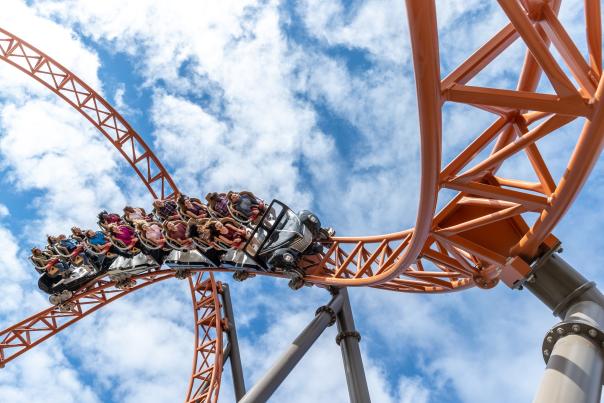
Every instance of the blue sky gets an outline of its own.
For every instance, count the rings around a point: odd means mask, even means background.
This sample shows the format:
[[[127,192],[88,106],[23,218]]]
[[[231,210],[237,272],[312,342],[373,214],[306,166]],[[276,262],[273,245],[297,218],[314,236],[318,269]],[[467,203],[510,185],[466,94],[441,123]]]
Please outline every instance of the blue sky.
[[[337,0],[198,2],[185,0],[132,2],[114,0],[87,3],[73,0],[3,1],[0,25],[45,51],[99,90],[149,143],[184,192],[199,196],[215,190],[249,189],[267,199],[278,198],[298,209],[311,208],[341,235],[363,235],[390,232],[413,226],[417,204],[419,153],[415,97],[405,13],[400,1],[341,1]],[[556,319],[527,292],[513,291],[502,285],[490,291],[474,289],[455,294],[433,296],[388,293],[370,289],[350,290],[373,402],[506,402],[531,400],[543,370],[540,346],[543,335]],[[46,233],[63,233],[73,224],[92,227],[99,209],[119,210],[127,204],[149,207],[150,197],[118,155],[82,117],[34,81],[9,66],[0,64],[0,211],[0,293],[0,321],[5,327],[46,306],[46,297],[35,288],[35,273],[26,260],[28,247],[41,243]],[[0,370],[0,401],[105,402],[171,402],[182,398],[188,381],[193,340],[190,300],[184,282],[170,281],[129,296],[86,319]],[[247,383],[252,385],[330,296],[316,287],[293,293],[282,280],[257,278],[231,285]],[[564,257],[591,279],[601,281],[601,237],[604,176],[600,162],[582,193],[555,233],[565,245]],[[494,3],[474,1],[437,1],[443,76],[507,22]],[[277,392],[273,402],[348,402],[340,352],[334,342],[335,328],[330,328]],[[488,113],[450,104],[444,111],[443,151],[445,163],[494,119]],[[557,179],[562,174],[580,127],[580,122],[539,144]],[[524,57],[520,43],[476,79],[482,85],[510,88]],[[582,9],[574,1],[564,2],[561,14],[573,37],[580,38]],[[504,172],[520,178],[531,176],[525,160],[503,167]],[[226,370],[220,401],[234,401]],[[219,279],[232,283],[229,275]]]

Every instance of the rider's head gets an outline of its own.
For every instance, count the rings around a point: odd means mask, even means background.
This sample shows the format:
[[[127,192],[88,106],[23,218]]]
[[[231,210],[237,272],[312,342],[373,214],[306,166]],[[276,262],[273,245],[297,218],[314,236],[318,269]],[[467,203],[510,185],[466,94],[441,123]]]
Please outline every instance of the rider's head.
[[[212,202],[214,200],[218,197],[218,193],[214,192],[211,192],[207,194],[206,197],[205,197],[208,202]]]

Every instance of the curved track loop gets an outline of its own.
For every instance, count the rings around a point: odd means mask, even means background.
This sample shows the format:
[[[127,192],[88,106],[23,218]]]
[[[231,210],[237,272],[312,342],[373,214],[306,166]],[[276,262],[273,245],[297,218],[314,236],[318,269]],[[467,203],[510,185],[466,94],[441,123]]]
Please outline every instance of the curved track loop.
[[[588,177],[602,149],[604,125],[600,1],[585,0],[586,37],[589,59],[585,59],[557,17],[560,1],[535,1],[499,0],[499,5],[511,21],[447,77],[440,80],[435,6],[433,1],[407,0],[407,5],[417,87],[422,148],[422,182],[419,214],[416,229],[395,234],[357,239],[336,238],[323,260],[307,264],[315,270],[309,281],[335,285],[372,285],[399,291],[435,292],[463,288],[474,282],[485,289],[494,286],[500,277],[510,285],[527,273],[529,263],[541,253],[557,244],[551,232],[570,206]],[[440,169],[441,111],[446,102],[460,103],[493,113],[493,123],[478,135],[466,134],[475,138],[462,153],[450,160],[444,169]],[[467,84],[517,40],[524,42],[527,52],[516,90],[489,88]],[[556,181],[536,142],[547,136],[551,139],[565,126],[576,119],[584,119],[583,129],[562,177]],[[537,182],[498,175],[499,168],[510,160],[514,164],[524,155],[532,169]],[[456,191],[457,195],[442,211],[434,215],[435,200],[441,188]],[[553,89],[552,94],[536,92],[542,73]],[[523,213],[537,213],[538,217],[531,227],[524,221]],[[549,44],[555,48],[570,74],[559,65]],[[439,157],[426,158],[425,151],[436,149]]]
[[[72,305],[72,309],[64,310],[56,306],[50,307],[0,332],[0,365],[3,366],[15,358],[61,331],[70,325],[110,303],[132,292],[153,284],[173,277],[174,273],[170,270],[145,274],[135,277],[137,284],[128,290],[117,289],[114,282],[100,279],[77,294],[69,301]]]
[[[16,36],[0,28],[0,59],[12,65],[44,85],[81,113],[85,117],[115,146],[138,175],[154,198],[172,198],[178,190],[172,179],[158,159],[139,135],[132,128],[122,116],[102,97],[77,76],[50,57]]]
[[[501,276],[514,279],[526,272],[529,263],[544,250],[555,246],[557,241],[550,233],[569,207],[587,178],[602,149],[602,91],[602,44],[599,0],[586,0],[586,40],[590,58],[584,58],[557,17],[560,1],[498,0],[510,22],[445,78],[441,80],[435,5],[433,1],[407,0],[407,5],[417,88],[421,142],[422,172],[419,209],[415,229],[397,233],[370,237],[336,238],[326,244],[327,253],[305,259],[304,265],[308,270],[307,280],[312,283],[341,286],[370,286],[405,292],[442,292],[459,290],[475,284],[485,288],[493,287]],[[442,107],[448,102],[462,103],[494,114],[493,123],[481,133],[467,135],[476,138],[441,170]],[[518,39],[527,47],[525,62],[515,90],[480,87],[468,84]],[[556,181],[539,149],[538,141],[555,133],[576,119],[585,119],[583,130],[563,176]],[[13,38],[2,47],[3,57],[35,77],[47,62],[46,56],[23,56],[29,48]],[[524,153],[538,180],[510,178],[497,174],[501,166]],[[85,107],[97,96],[87,94],[80,101],[73,89],[70,94],[78,99],[70,102],[101,128],[103,119],[90,118]],[[441,212],[436,213],[437,200],[441,189],[458,193]],[[551,94],[536,92],[542,75],[555,91]],[[537,213],[538,219],[530,226],[523,220],[528,212]],[[565,71],[549,48],[553,45],[566,66]],[[69,82],[72,75],[65,73],[60,83]],[[64,85],[50,88],[62,95]],[[135,161],[146,153],[129,158]]]
[[[138,284],[128,289],[116,288],[116,283],[104,279],[98,280],[79,292],[68,302],[69,310],[53,306],[14,325],[0,332],[0,366],[2,366],[78,321],[128,294],[148,286],[174,277],[174,270],[162,270],[140,275],[133,278]],[[202,272],[196,275],[195,281],[189,279],[193,300],[196,326],[194,366],[186,402],[217,402],[223,358],[221,326],[222,322],[221,305],[215,295],[218,295],[213,275]]]
[[[526,272],[529,263],[544,250],[555,246],[557,242],[550,232],[566,212],[590,173],[602,149],[604,126],[600,6],[599,0],[585,0],[588,60],[583,57],[557,17],[560,1],[498,0],[510,22],[444,79],[440,79],[436,15],[433,1],[407,0],[407,4],[418,95],[422,159],[422,173],[420,206],[415,229],[392,234],[355,238],[338,237],[327,243],[327,253],[306,258],[304,264],[308,271],[307,280],[313,283],[343,286],[370,286],[403,292],[443,292],[463,289],[476,284],[485,288],[494,287],[500,276],[510,281]],[[43,83],[81,112],[110,139],[128,160],[153,194],[171,197],[176,189],[164,170],[146,146],[136,151],[142,141],[113,109],[80,80],[39,51],[4,31],[0,31],[0,57]],[[464,150],[441,169],[441,110],[446,102],[462,103],[493,113],[494,122],[475,138]],[[480,87],[467,84],[519,38],[527,47],[525,62],[515,90]],[[538,140],[554,136],[557,131],[576,119],[584,119],[583,130],[562,177],[556,182],[538,146]],[[524,153],[538,181],[505,177],[497,174],[502,165]],[[435,214],[438,194],[441,189],[453,190],[458,193],[443,210]],[[555,92],[550,94],[536,92],[543,74]],[[523,213],[535,212],[539,215],[531,227],[524,221]],[[555,47],[570,74],[563,69],[550,49],[550,44]],[[161,183],[161,192],[154,192],[157,182]]]
[[[144,141],[109,103],[78,77],[46,54],[14,35],[0,28],[0,59],[12,65],[44,85],[86,117],[118,150],[138,175],[154,198],[175,198],[178,190],[170,175]],[[142,283],[127,291],[115,288],[113,283],[102,278],[72,298],[73,310],[64,312],[56,307],[51,307],[1,332],[0,333],[0,367],[89,314],[124,295],[159,281],[173,277],[173,272],[168,270],[141,275],[136,277]],[[202,281],[203,274],[199,274],[191,290],[192,294],[195,322],[195,346],[194,367],[186,401],[205,402],[217,402],[222,368],[222,325],[219,300],[213,275]],[[203,286],[207,291],[199,291]]]

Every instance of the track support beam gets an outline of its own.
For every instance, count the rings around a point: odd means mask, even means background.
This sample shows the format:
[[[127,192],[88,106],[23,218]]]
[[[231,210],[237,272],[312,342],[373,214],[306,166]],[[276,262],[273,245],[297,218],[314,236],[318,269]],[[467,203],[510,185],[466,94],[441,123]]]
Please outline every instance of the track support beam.
[[[343,298],[342,308],[337,315],[338,336],[335,341],[340,345],[341,349],[348,388],[351,403],[370,403],[370,398],[363,364],[359,346],[360,334],[356,331],[347,289],[342,288],[337,291]]]
[[[604,365],[604,356],[602,352],[604,340],[604,295],[595,287],[595,283],[588,281],[579,273],[555,253],[549,253],[538,261],[524,285],[553,311],[554,315],[564,320],[554,326],[547,334],[543,343],[542,353],[547,364],[546,370],[533,403],[600,403]]]
[[[239,401],[244,397],[246,391],[241,359],[236,328],[232,303],[228,284],[222,283],[219,289],[222,299],[224,312],[227,323],[226,330],[228,338],[228,356],[230,363],[231,371],[233,380],[233,384],[236,400]]]
[[[336,316],[340,311],[342,307],[344,299],[341,294],[335,294],[329,304],[318,309],[315,317],[293,342],[291,345],[272,367],[268,371],[247,393],[238,403],[263,403],[267,401],[327,327],[333,325],[336,320]]]

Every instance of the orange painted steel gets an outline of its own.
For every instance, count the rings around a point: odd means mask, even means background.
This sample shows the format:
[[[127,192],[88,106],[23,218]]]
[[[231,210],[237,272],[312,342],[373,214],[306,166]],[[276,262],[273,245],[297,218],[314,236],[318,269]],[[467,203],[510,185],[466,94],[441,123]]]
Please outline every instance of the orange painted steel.
[[[309,281],[337,285],[367,285],[399,291],[431,292],[457,290],[475,284],[485,288],[493,287],[501,277],[510,286],[528,272],[529,264],[544,251],[556,246],[557,240],[550,233],[569,208],[589,175],[603,147],[604,113],[601,102],[603,93],[600,6],[598,1],[586,0],[586,37],[589,59],[585,60],[557,17],[560,1],[520,2],[516,0],[499,0],[500,5],[510,22],[444,79],[440,80],[435,2],[420,0],[407,0],[407,10],[416,78],[422,155],[422,178],[420,206],[416,228],[395,234],[355,239],[335,238],[326,255],[317,264],[307,264],[314,273]],[[461,103],[494,114],[493,122],[441,170],[441,136],[449,134],[441,126],[441,110],[449,102]],[[517,39],[523,41],[527,49],[524,66],[519,76],[516,90],[481,87],[470,83]],[[546,137],[551,138],[577,119],[584,119],[583,130],[561,178],[554,179],[549,165],[539,150],[538,141]],[[506,162],[518,157],[523,152],[538,181],[524,180],[505,176],[498,172]],[[439,213],[435,214],[435,202],[441,189],[459,192]],[[536,92],[542,73],[555,91],[551,94]],[[527,212],[538,212],[538,218],[530,226],[522,217]],[[549,46],[555,47],[570,75],[559,65]],[[433,269],[425,269],[427,260]],[[483,156],[489,146],[492,152]]]
[[[138,175],[154,198],[174,198],[179,191],[170,175],[142,138],[108,102],[81,79],[46,54],[14,35],[0,28],[0,59],[12,65],[44,85],[87,118],[118,150]],[[143,274],[135,278],[143,283],[127,290],[118,290],[113,282],[101,279],[77,293],[69,302],[74,308],[66,313],[57,307],[51,307],[1,332],[0,355],[0,367],[56,334],[65,328],[122,296],[151,284],[173,277],[172,270]],[[191,284],[195,323],[194,331],[195,339],[194,366],[186,401],[205,402],[217,402],[223,358],[221,309],[213,274],[203,281],[203,273],[197,276],[195,284]]]
[[[421,179],[419,208],[415,228],[397,233],[364,237],[337,237],[326,243],[326,253],[305,260],[309,283],[340,286],[370,286],[404,292],[444,292],[466,288],[478,281],[481,286],[492,286],[514,258],[519,256],[528,264],[545,249],[554,246],[557,240],[550,233],[569,207],[588,176],[602,146],[596,133],[601,126],[601,21],[588,10],[599,10],[599,2],[586,0],[586,41],[590,51],[589,60],[584,60],[557,17],[560,1],[538,2],[499,1],[510,22],[450,74],[441,80],[435,5],[430,1],[407,0],[407,4],[417,88],[421,150]],[[475,138],[467,148],[441,168],[443,127],[441,121],[442,108],[449,102],[462,103],[493,114],[494,122]],[[519,40],[526,44],[527,52],[516,90],[481,87],[470,83],[512,44]],[[554,179],[547,162],[539,150],[538,142],[565,128],[576,119],[584,119],[586,123],[563,177]],[[538,182],[506,177],[498,172],[504,163],[524,152],[537,178]],[[441,212],[435,213],[439,192],[443,190],[459,193]],[[556,93],[549,94],[536,92],[542,74],[551,84]],[[571,76],[560,66],[550,50],[551,45],[557,49]],[[531,226],[522,218],[526,212],[536,212],[540,216]],[[30,70],[29,74],[37,74],[36,68],[48,59],[41,57]],[[470,164],[490,147],[490,155]]]
[[[81,79],[56,61],[33,46],[12,34],[0,28],[0,59],[12,65],[41,83],[64,100],[79,112],[99,130],[121,154],[138,175],[154,198],[172,198],[178,190],[174,182],[161,163],[141,137],[115,109],[101,96]]]
[[[174,277],[174,270],[160,270],[132,277],[138,283],[129,289],[116,288],[116,282],[100,279],[76,293],[68,302],[68,307],[50,307],[0,332],[0,367],[4,365],[73,324],[109,304],[133,292],[148,286]],[[217,285],[211,274],[201,272],[197,274],[194,281],[189,278],[193,301],[196,331],[195,336],[195,352],[193,370],[188,392],[186,402],[217,402],[223,358],[222,333],[222,313],[217,291]]]
[[[476,285],[485,288],[493,287],[502,278],[509,286],[528,273],[530,263],[543,252],[558,245],[551,231],[568,210],[590,173],[602,149],[604,127],[601,22],[599,1],[585,0],[585,19],[588,60],[584,58],[558,18],[560,0],[538,1],[498,0],[510,22],[457,68],[441,80],[436,10],[433,0],[406,0],[418,98],[421,162],[420,200],[415,228],[391,234],[362,237],[336,237],[325,243],[326,252],[305,258],[302,264],[307,271],[306,280],[317,285],[368,286],[399,292],[442,292],[457,291]],[[110,139],[128,160],[153,193],[154,184],[161,180],[162,195],[172,197],[176,188],[150,150],[136,153],[134,142],[127,153],[123,144],[131,140],[142,141],[107,103],[65,69],[21,40],[11,37],[0,44],[0,57],[43,83],[81,112]],[[466,148],[442,167],[442,137],[449,134],[442,124],[442,109],[449,102],[460,103],[493,114],[493,123],[476,135]],[[518,39],[526,45],[525,61],[515,90],[476,86],[471,82]],[[562,177],[556,180],[537,143],[568,128],[569,123],[583,119],[585,124]],[[500,168],[524,152],[538,182],[503,176]],[[436,210],[440,190],[457,193],[441,211]],[[136,169],[140,161],[160,168],[160,175]],[[555,93],[536,92],[542,77],[550,83]],[[527,212],[539,213],[532,225],[524,220]],[[204,393],[206,384],[190,387],[191,393]],[[565,68],[561,67],[550,46],[555,47]],[[167,182],[171,191],[163,190]]]
[[[116,288],[114,282],[103,279],[99,279],[91,285],[81,290],[69,301],[72,306],[70,310],[63,310],[56,306],[50,307],[0,332],[0,365],[3,366],[28,350],[36,346],[71,325],[108,304],[132,292],[173,277],[174,273],[170,270],[145,274],[135,277],[137,284],[132,288],[125,290]]]
[[[210,402],[218,401],[223,360],[222,307],[217,297],[220,284],[215,282],[211,273],[209,278],[204,279],[205,272],[201,272],[195,275],[195,279],[189,278],[189,282],[195,314],[195,353],[192,372],[186,400],[187,403]]]

